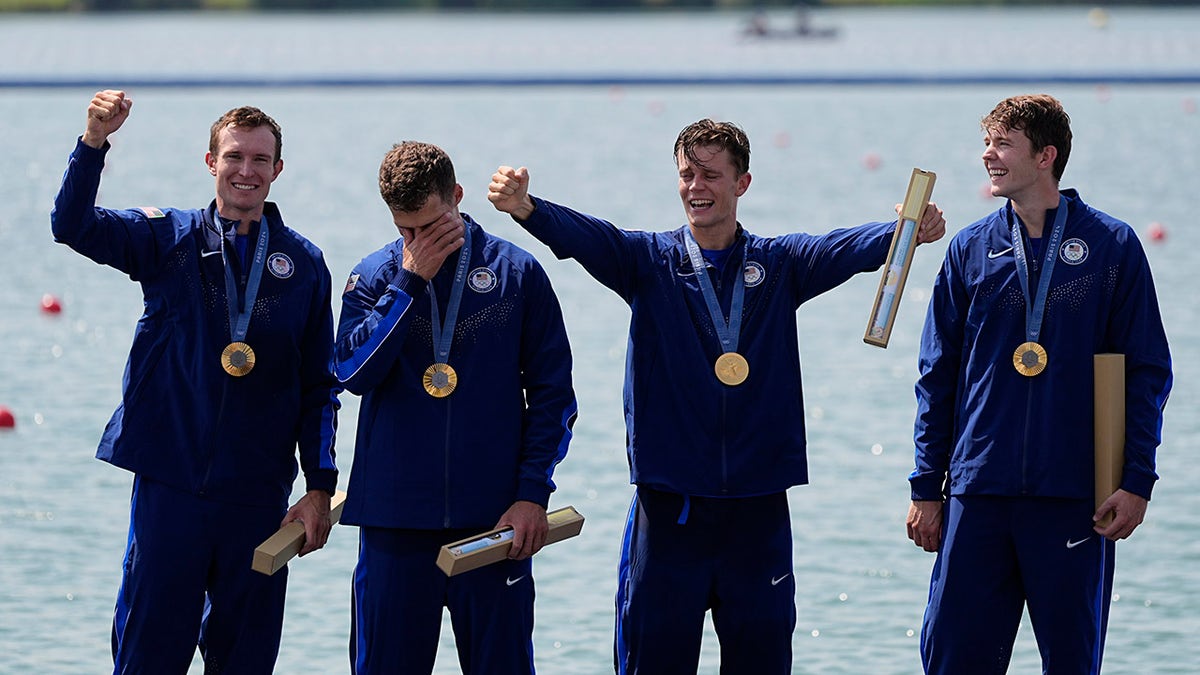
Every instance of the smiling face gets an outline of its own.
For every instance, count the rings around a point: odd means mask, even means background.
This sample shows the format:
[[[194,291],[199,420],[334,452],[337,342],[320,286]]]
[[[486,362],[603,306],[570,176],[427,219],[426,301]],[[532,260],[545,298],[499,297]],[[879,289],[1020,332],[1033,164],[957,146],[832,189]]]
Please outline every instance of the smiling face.
[[[690,159],[681,149],[676,156],[679,178],[679,192],[692,234],[703,249],[722,250],[732,244],[737,228],[737,200],[748,189],[751,179],[749,172],[739,173],[729,151],[716,146],[706,145],[693,148]]]
[[[283,161],[276,159],[276,137],[268,126],[259,126],[251,128],[226,126],[218,131],[216,151],[207,153],[205,159],[211,174],[216,178],[216,198],[218,211],[222,217],[239,220],[248,226],[248,222],[260,219],[271,184],[283,169]]]
[[[1048,146],[1036,151],[1032,142],[1023,130],[1014,130],[1003,127],[986,128],[984,139],[985,150],[981,157],[988,172],[992,196],[1008,198],[1019,203],[1029,202],[1048,193],[1057,193],[1057,180],[1054,175],[1054,162],[1057,152],[1055,146]]]

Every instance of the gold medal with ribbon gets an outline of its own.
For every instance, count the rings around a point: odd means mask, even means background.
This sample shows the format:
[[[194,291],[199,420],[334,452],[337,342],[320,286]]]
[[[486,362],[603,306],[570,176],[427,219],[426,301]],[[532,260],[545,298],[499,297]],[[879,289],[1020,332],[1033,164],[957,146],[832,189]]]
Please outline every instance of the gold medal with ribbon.
[[[714,366],[714,370],[718,380],[727,385],[732,386],[740,385],[747,379],[749,372],[748,362],[743,356],[736,352],[725,352],[717,359]]]
[[[470,260],[472,232],[470,223],[464,222],[464,243],[459,252],[447,307],[445,322],[441,320],[436,292],[432,279],[427,282],[430,305],[432,339],[435,362],[426,369],[422,378],[423,387],[431,397],[442,398],[449,396],[456,388],[458,381],[457,373],[448,363],[456,323]]]
[[[740,260],[731,260],[730,264],[737,264],[737,269],[732,286],[729,316],[725,317],[708,271],[708,264],[690,229],[683,233],[687,256],[706,306],[714,329],[721,344],[722,352],[714,362],[714,371],[718,381],[728,386],[737,386],[745,382],[749,373],[748,361],[736,351],[740,335],[745,289],[746,242],[742,239]]]
[[[1048,355],[1045,349],[1036,342],[1030,341],[1024,343],[1017,348],[1013,355],[1013,364],[1018,373],[1027,377],[1032,377],[1042,373],[1048,363]]]
[[[221,252],[224,271],[231,341],[221,354],[221,366],[230,376],[241,377],[251,372],[255,365],[256,359],[255,353],[245,340],[258,293],[263,269],[269,246],[269,225],[265,216],[259,221],[257,241],[251,257],[245,262],[248,269],[243,276],[244,289],[240,287],[234,273],[229,249],[231,245],[227,237],[215,223],[220,222],[229,223],[229,235],[235,233],[233,221],[223,221],[214,211],[211,222],[206,214],[206,224],[214,230]],[[239,255],[233,251],[233,257]]]
[[[426,392],[436,398],[443,398],[449,396],[456,388],[458,379],[455,370],[449,365],[445,363],[434,363],[426,369],[423,375],[423,385]]]
[[[223,369],[232,376],[239,377],[246,375],[255,367],[255,354],[249,345],[243,342],[233,342],[224,349],[221,356],[221,364]]]
[[[1026,303],[1026,333],[1027,341],[1018,346],[1013,355],[1013,366],[1018,373],[1027,377],[1033,377],[1043,372],[1048,364],[1047,350],[1039,344],[1038,340],[1049,294],[1052,275],[1066,223],[1069,205],[1065,197],[1060,194],[1049,239],[1046,243],[1044,261],[1035,293],[1031,291],[1030,272],[1020,220],[1011,211],[1011,202],[1007,209],[1017,275]]]

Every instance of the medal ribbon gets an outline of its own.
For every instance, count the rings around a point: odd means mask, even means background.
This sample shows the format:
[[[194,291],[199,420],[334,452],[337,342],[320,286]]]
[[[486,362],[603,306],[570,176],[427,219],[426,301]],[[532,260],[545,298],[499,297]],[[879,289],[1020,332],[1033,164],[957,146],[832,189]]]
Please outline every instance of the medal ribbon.
[[[431,305],[431,319],[435,362],[448,364],[448,355],[451,345],[456,321],[470,261],[471,228],[469,223],[464,222],[464,244],[460,250],[447,309],[445,324],[441,322],[436,293],[431,279],[428,283]]]
[[[738,262],[739,268],[734,283],[729,320],[725,320],[712,282],[708,275],[707,266],[700,249],[689,229],[685,233],[685,241],[689,257],[696,275],[713,324],[722,345],[723,353],[736,352],[739,339],[745,288],[744,277],[745,255],[745,242],[742,247],[743,251],[742,259]]]
[[[1035,296],[1031,298],[1029,287],[1029,266],[1021,233],[1019,220],[1010,216],[1011,235],[1018,276],[1026,301],[1026,331],[1028,341],[1038,343],[1052,271],[1056,261],[1059,245],[1063,234],[1068,209],[1066,198],[1061,195],[1050,237],[1047,243],[1043,267]]]
[[[224,239],[221,248],[225,277],[228,309],[230,320],[231,342],[242,342],[245,338],[258,291],[267,253],[269,238],[269,228],[265,214],[260,219],[258,239],[253,257],[250,262],[250,271],[246,286],[244,299],[239,306],[237,284],[231,263],[228,258]]]

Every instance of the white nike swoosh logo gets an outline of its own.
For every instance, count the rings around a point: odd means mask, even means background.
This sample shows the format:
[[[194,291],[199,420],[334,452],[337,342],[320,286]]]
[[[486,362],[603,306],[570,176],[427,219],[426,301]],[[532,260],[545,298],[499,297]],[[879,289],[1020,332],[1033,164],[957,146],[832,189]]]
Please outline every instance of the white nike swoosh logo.
[[[519,582],[525,578],[524,574],[523,576],[519,577],[515,579],[511,578],[512,577],[506,579],[506,585],[511,586]]]
[[[1066,549],[1072,549],[1090,540],[1092,537],[1088,537],[1081,540],[1076,541],[1072,541],[1068,540],[1066,544]]]
[[[1004,255],[1013,251],[1013,246],[1008,248],[1000,251],[995,251],[989,250],[987,254],[989,259],[994,259]]]
[[[772,578],[771,583],[772,586],[776,586],[790,575],[790,573],[784,575],[777,578]]]
[[[201,253],[202,258],[203,257],[207,257],[213,255],[217,255],[221,254],[221,250],[216,250],[214,251],[206,251]]]

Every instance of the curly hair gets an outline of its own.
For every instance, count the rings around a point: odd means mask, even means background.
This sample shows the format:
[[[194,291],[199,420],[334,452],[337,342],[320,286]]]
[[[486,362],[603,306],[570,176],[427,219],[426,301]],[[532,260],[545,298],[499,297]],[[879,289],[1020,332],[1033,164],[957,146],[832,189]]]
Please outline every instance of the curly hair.
[[[995,129],[1003,129],[1011,131],[1023,131],[1030,140],[1035,153],[1051,145],[1058,150],[1052,171],[1056,180],[1061,180],[1071,151],[1072,133],[1070,127],[1070,118],[1058,100],[1045,94],[1013,96],[1002,101],[980,121],[984,132]]]
[[[393,146],[383,159],[379,172],[379,185],[381,197],[391,210],[403,212],[412,212],[420,210],[431,195],[438,194],[446,204],[454,202],[454,189],[457,183],[453,165],[447,153],[439,147],[431,144],[413,141],[405,141]]]
[[[677,162],[681,152],[689,160],[696,164],[700,164],[695,155],[695,147],[716,147],[729,152],[739,176],[749,171],[750,147],[748,138],[743,130],[731,122],[718,122],[705,118],[689,125],[681,131],[675,143],[673,157]]]
[[[228,111],[212,124],[210,131],[209,153],[217,154],[219,135],[221,130],[227,127],[234,127],[244,129],[254,129],[261,126],[265,126],[269,128],[275,138],[275,154],[274,161],[277,162],[281,159],[282,141],[281,127],[275,120],[258,108],[251,106],[243,106]]]

